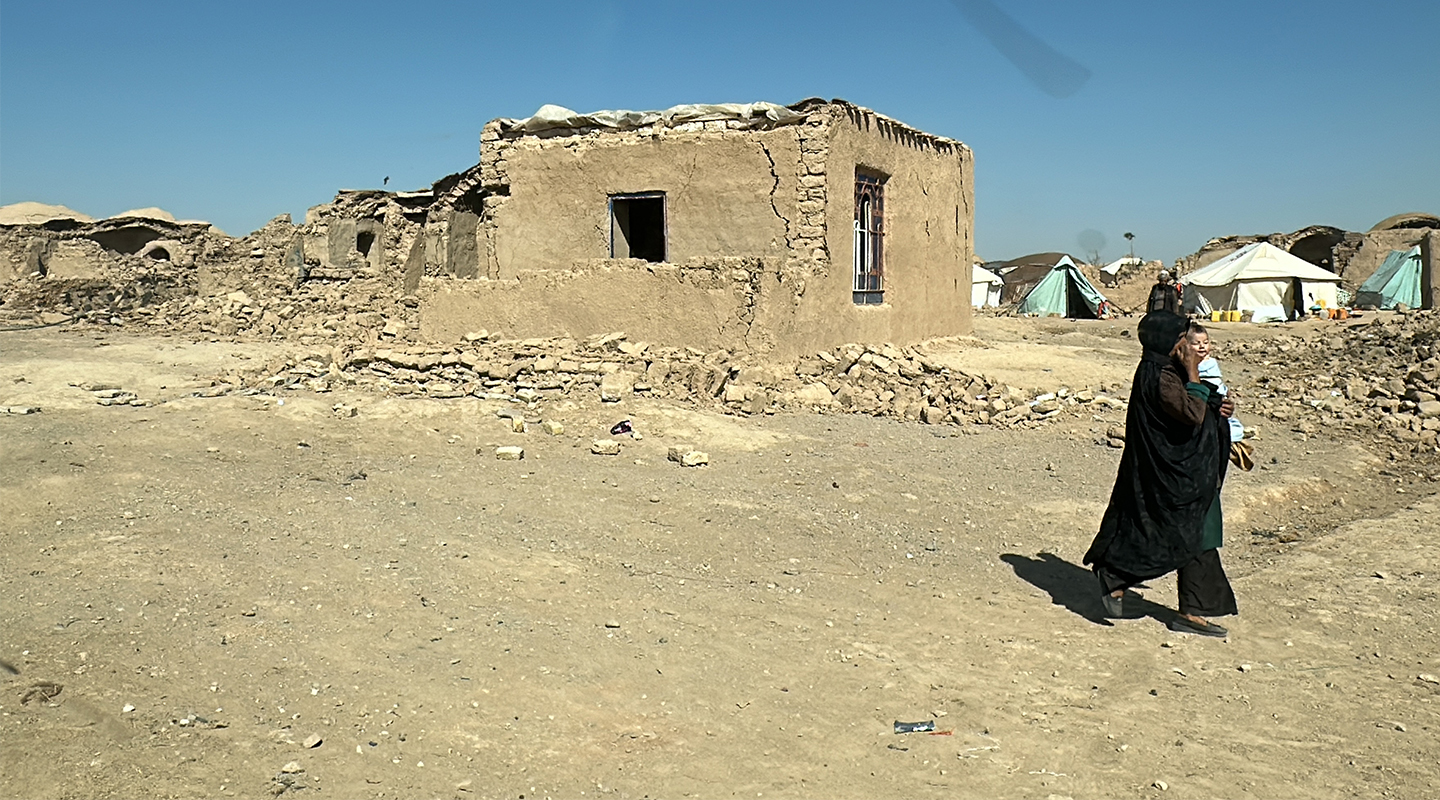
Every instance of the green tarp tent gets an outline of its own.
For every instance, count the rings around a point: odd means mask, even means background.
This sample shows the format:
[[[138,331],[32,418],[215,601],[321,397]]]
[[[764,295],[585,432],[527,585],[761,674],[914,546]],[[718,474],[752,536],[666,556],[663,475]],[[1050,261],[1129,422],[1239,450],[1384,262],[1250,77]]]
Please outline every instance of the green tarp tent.
[[[1068,258],[1064,258],[1042,279],[1028,293],[1017,309],[1017,313],[1044,316],[1056,315],[1074,318],[1099,318],[1102,304],[1108,301]]]
[[[1355,304],[1362,307],[1372,306],[1382,309],[1392,309],[1402,303],[1413,309],[1421,308],[1421,259],[1420,248],[1416,246],[1407,251],[1390,251],[1382,265],[1358,289]]]

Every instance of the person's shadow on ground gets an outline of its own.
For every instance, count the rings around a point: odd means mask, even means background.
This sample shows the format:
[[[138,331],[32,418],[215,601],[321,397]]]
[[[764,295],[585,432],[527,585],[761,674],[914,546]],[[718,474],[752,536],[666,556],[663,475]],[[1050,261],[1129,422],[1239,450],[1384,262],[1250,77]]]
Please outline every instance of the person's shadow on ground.
[[[1052,602],[1096,624],[1111,626],[1111,621],[1105,617],[1098,584],[1091,570],[1069,562],[1055,554],[1044,552],[1032,557],[1011,553],[1001,554],[1001,559],[1011,566],[1017,576],[1051,595]],[[1124,601],[1126,619],[1149,617],[1164,624],[1177,615],[1175,611],[1145,599],[1139,595],[1127,591]]]

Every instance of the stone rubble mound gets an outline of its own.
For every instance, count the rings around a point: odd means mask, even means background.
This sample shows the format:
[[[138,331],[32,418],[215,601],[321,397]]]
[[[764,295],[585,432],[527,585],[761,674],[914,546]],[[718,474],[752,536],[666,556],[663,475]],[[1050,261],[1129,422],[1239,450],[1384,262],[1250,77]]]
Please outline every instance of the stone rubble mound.
[[[504,340],[480,331],[454,347],[331,348],[273,363],[253,372],[219,375],[202,395],[267,394],[287,390],[326,392],[341,386],[389,395],[449,399],[467,397],[518,402],[535,408],[547,400],[588,396],[605,403],[618,403],[634,395],[665,398],[745,414],[803,411],[862,414],[935,424],[1033,427],[1069,412],[1126,407],[1123,401],[1096,389],[1068,389],[1035,394],[935,362],[911,348],[849,344],[783,365],[753,363],[736,352],[653,346],[616,333],[578,340],[561,338]]]
[[[1282,334],[1272,338],[1232,344],[1229,351],[1269,373],[1256,378],[1242,399],[1241,418],[1257,413],[1291,427],[1291,431],[1311,436],[1332,428],[1379,432],[1417,452],[1436,452],[1440,429],[1440,314],[1427,310],[1345,326],[1310,337]]]

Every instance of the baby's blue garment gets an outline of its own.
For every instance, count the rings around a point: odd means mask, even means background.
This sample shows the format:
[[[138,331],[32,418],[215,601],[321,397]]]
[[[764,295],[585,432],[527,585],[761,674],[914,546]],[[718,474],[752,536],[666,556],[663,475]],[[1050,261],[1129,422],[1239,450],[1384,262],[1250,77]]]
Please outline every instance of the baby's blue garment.
[[[1198,366],[1198,373],[1202,381],[1208,384],[1220,395],[1228,395],[1228,388],[1223,382],[1218,361],[1212,357],[1207,357]],[[1244,434],[1244,428],[1242,423],[1233,416],[1227,420],[1230,430],[1230,438],[1232,442],[1242,441]]]

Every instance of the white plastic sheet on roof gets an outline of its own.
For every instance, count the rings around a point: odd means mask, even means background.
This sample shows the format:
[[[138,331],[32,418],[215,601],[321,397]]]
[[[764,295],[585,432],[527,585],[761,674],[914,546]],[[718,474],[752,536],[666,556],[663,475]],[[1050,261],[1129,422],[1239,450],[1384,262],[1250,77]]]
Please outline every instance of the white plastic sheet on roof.
[[[508,130],[532,133],[553,129],[599,127],[621,130],[652,126],[659,120],[670,126],[686,123],[725,120],[745,120],[757,126],[786,125],[804,120],[806,115],[775,103],[758,102],[742,104],[683,104],[661,111],[605,110],[582,114],[560,106],[545,104],[532,116],[522,120],[502,120],[502,125]]]
[[[1143,263],[1141,259],[1137,257],[1125,256],[1099,268],[1100,271],[1111,275],[1117,275],[1122,268],[1133,265],[1139,265]]]

